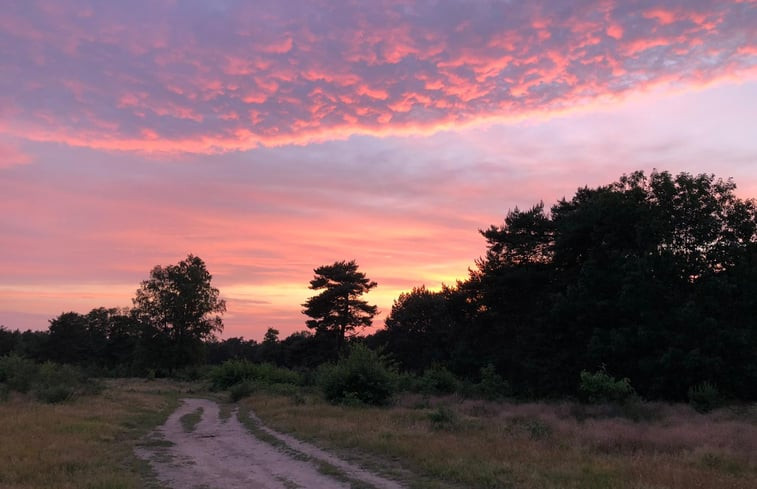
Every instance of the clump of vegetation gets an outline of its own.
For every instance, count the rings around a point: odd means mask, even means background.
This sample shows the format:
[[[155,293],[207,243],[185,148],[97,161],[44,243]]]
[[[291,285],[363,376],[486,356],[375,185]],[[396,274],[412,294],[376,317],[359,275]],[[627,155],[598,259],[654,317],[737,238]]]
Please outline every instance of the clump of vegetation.
[[[343,358],[336,364],[322,366],[319,372],[318,383],[322,390],[325,397],[329,402],[350,404],[361,403],[376,405],[383,405],[388,403],[395,391],[395,376],[393,371],[387,364],[386,360],[376,352],[362,345],[354,345],[347,356]]]
[[[30,390],[38,374],[38,366],[32,361],[15,354],[0,357],[0,382],[6,385],[9,390],[25,393]]]
[[[426,394],[450,394],[454,393],[460,389],[461,384],[455,375],[444,367],[440,366],[435,366],[424,371],[423,375],[419,380],[419,391]]]
[[[249,396],[255,392],[256,388],[256,383],[250,380],[246,380],[235,384],[229,388],[229,398],[231,402],[236,402],[244,398]]]
[[[184,431],[188,433],[194,432],[197,426],[200,422],[204,411],[202,407],[181,416],[180,421]]]
[[[473,395],[489,400],[499,400],[511,394],[511,387],[508,381],[498,374],[493,364],[490,364],[480,369],[481,378],[479,384],[473,386]]]
[[[66,401],[82,394],[93,394],[98,392],[101,388],[99,383],[87,378],[81,369],[70,365],[61,365],[50,362],[38,365],[31,360],[15,355],[0,356],[0,383],[5,391],[16,391],[22,393],[32,392],[37,399],[43,402],[54,403]]]
[[[50,403],[55,403],[70,400],[80,395],[93,394],[97,393],[103,388],[100,383],[88,378],[81,369],[70,365],[59,365],[51,362],[47,362],[39,366],[39,372],[34,384],[33,391],[38,400]]]
[[[636,393],[631,385],[629,378],[617,379],[610,375],[603,368],[598,371],[592,373],[585,370],[581,371],[580,377],[579,391],[583,401],[593,404],[612,402],[624,402],[636,397]]]
[[[237,384],[248,381],[255,381],[264,384],[284,384],[301,385],[303,382],[302,376],[297,372],[265,363],[263,364],[257,364],[244,360],[227,360],[227,361],[211,370],[209,375],[212,389],[227,389]]]
[[[689,388],[688,395],[689,404],[697,411],[703,413],[709,412],[720,406],[722,402],[720,393],[716,386],[709,382],[703,382]]]
[[[459,426],[460,422],[459,415],[447,406],[443,405],[436,408],[436,409],[429,413],[429,419],[431,422],[432,428],[436,430],[452,430]]]
[[[519,433],[526,435],[530,440],[540,440],[548,437],[552,434],[553,428],[544,420],[537,416],[518,416],[516,415],[509,419],[506,429],[507,434],[516,435]]]

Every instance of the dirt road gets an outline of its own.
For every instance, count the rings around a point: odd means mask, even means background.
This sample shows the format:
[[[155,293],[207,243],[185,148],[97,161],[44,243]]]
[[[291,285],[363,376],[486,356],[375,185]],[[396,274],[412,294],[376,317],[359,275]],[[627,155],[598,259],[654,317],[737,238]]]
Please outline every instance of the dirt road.
[[[183,399],[182,404],[136,453],[149,461],[162,484],[177,489],[239,489],[350,488],[354,482],[361,487],[372,487],[376,489],[403,489],[402,485],[355,466],[313,446],[267,428],[251,413],[252,418],[258,422],[257,431],[274,440],[276,446],[254,436],[240,423],[235,412],[229,417],[221,420],[218,403],[205,399]],[[182,416],[201,412],[201,418],[194,428],[186,428],[181,421]],[[323,473],[339,473],[335,478]]]

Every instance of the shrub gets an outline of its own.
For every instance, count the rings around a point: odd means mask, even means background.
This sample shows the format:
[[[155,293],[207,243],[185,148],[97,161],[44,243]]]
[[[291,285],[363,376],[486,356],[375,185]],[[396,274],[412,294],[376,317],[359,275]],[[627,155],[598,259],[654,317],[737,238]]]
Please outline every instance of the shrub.
[[[255,374],[254,379],[267,384],[280,384],[303,385],[303,376],[298,372],[285,368],[280,367],[267,363],[256,365],[254,370]]]
[[[697,411],[701,413],[705,413],[713,410],[721,405],[721,396],[716,386],[709,382],[703,382],[695,386],[689,387],[688,394],[689,404]]]
[[[511,391],[510,384],[502,376],[497,373],[493,364],[490,364],[480,369],[481,379],[480,383],[474,386],[473,393],[477,396],[489,400],[496,400],[510,395]]]
[[[256,389],[255,382],[248,380],[237,383],[229,388],[229,395],[231,402],[236,402],[245,397],[250,396]]]
[[[451,372],[444,367],[435,366],[424,371],[423,375],[419,380],[420,392],[428,394],[451,394],[457,391],[460,387],[461,383]]]
[[[101,385],[87,378],[81,369],[70,365],[61,365],[50,362],[46,362],[39,367],[38,374],[34,382],[33,389],[34,393],[38,400],[50,403],[54,403],[61,402],[72,399],[78,395],[83,394],[92,394],[101,390]]]
[[[432,428],[437,429],[450,430],[459,427],[460,421],[459,417],[456,412],[451,409],[447,406],[440,406],[429,414],[429,419],[431,422]]]
[[[10,391],[7,385],[3,383],[0,383],[0,402],[2,402],[7,401],[10,395]]]
[[[77,395],[74,387],[67,385],[40,385],[34,389],[34,393],[37,399],[40,401],[48,403],[57,403],[66,401],[72,399]]]
[[[193,382],[201,379],[207,377],[210,368],[206,365],[191,365],[180,368],[173,372],[173,376],[176,380]]]
[[[580,373],[580,382],[579,389],[582,400],[593,404],[609,402],[623,402],[636,397],[635,391],[631,385],[629,379],[625,378],[618,380],[608,374],[604,369],[591,373],[585,370]]]
[[[397,374],[395,378],[395,387],[398,392],[420,392],[420,378],[416,375],[412,373],[407,372],[403,372]]]
[[[210,378],[213,389],[226,389],[234,385],[244,381],[255,381],[267,384],[291,384],[298,385],[302,384],[302,376],[298,373],[288,369],[282,368],[269,364],[255,364],[245,360],[228,360],[210,371]]]
[[[254,365],[246,360],[228,360],[220,365],[213,368],[210,372],[211,387],[215,389],[227,389],[233,386],[253,377],[253,371]]]
[[[24,393],[30,391],[38,372],[38,367],[33,361],[21,357],[15,354],[0,357],[0,382],[5,383],[8,389]]]
[[[0,357],[0,385],[4,385],[6,389],[24,393],[32,391],[38,400],[51,403],[59,402],[70,399],[80,394],[93,394],[99,392],[102,388],[102,384],[88,379],[81,369],[70,365],[61,365],[50,362],[38,365],[32,361],[16,355]]]
[[[334,403],[345,403],[350,404],[363,403],[377,405],[387,404],[394,392],[395,376],[393,371],[388,367],[385,359],[377,353],[362,345],[354,345],[350,350],[349,355],[343,358],[335,365],[323,365],[319,370],[319,384],[327,401]]]

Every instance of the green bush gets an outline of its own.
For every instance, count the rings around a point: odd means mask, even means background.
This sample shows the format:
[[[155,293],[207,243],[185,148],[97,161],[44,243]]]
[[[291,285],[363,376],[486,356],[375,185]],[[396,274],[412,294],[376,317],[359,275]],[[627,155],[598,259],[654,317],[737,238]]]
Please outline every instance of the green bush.
[[[403,372],[397,374],[395,378],[395,387],[398,392],[420,392],[420,381],[418,376],[412,373],[407,372]]]
[[[34,391],[35,396],[39,401],[49,403],[58,403],[73,399],[77,394],[74,387],[67,385],[42,385],[35,388]]]
[[[81,369],[70,365],[61,365],[50,362],[47,362],[39,366],[38,373],[33,386],[33,391],[38,400],[50,403],[54,403],[61,402],[72,399],[82,394],[93,394],[99,391],[102,387],[100,383],[88,379]]]
[[[447,406],[440,406],[428,414],[431,422],[432,428],[439,430],[451,430],[460,426],[460,419],[456,412],[451,409]]]
[[[395,374],[382,356],[362,345],[354,345],[347,356],[334,365],[323,365],[319,370],[318,383],[328,401],[334,403],[356,404],[361,403],[377,405],[387,404],[395,391]]]
[[[254,393],[256,389],[256,385],[254,381],[248,380],[240,382],[234,385],[229,388],[229,397],[232,402],[236,402],[245,397],[247,397]]]
[[[501,399],[511,394],[511,388],[509,383],[500,375],[496,371],[494,365],[490,364],[480,370],[481,379],[479,384],[475,385],[473,391],[476,396],[491,400]]]
[[[301,374],[295,371],[285,368],[278,367],[268,363],[256,365],[257,366],[255,379],[266,384],[281,384],[302,385],[304,380]]]
[[[0,382],[6,384],[8,389],[24,393],[30,390],[38,374],[38,367],[33,361],[21,357],[15,354],[0,357]]]
[[[618,380],[608,374],[604,369],[591,373],[585,370],[580,373],[580,380],[579,391],[583,401],[594,404],[610,402],[624,402],[636,397],[635,391],[631,385],[629,379],[625,378]]]
[[[706,413],[720,406],[722,402],[720,393],[716,386],[709,382],[703,382],[695,386],[689,387],[688,394],[689,404],[697,411],[701,413]]]
[[[215,367],[211,370],[209,375],[212,388],[217,389],[227,389],[246,380],[253,378],[254,374],[254,365],[246,360],[228,360],[220,365]]]
[[[254,381],[267,384],[286,384],[301,385],[303,380],[301,375],[294,371],[269,364],[255,364],[245,360],[229,360],[212,369],[209,374],[212,388],[217,389],[227,389],[236,384],[246,381]]]
[[[428,394],[451,394],[459,390],[461,384],[455,375],[444,367],[435,366],[424,371],[423,375],[419,380],[419,387],[420,392]]]
[[[0,402],[2,402],[7,401],[10,395],[10,390],[6,384],[4,383],[0,383]]]
[[[0,381],[6,389],[25,393],[31,391],[39,401],[52,403],[61,402],[73,398],[81,394],[93,394],[99,392],[102,388],[102,384],[89,379],[80,368],[69,365],[61,365],[50,362],[39,365],[30,360],[14,355],[0,357]]]
[[[208,376],[210,369],[210,367],[206,365],[193,365],[180,368],[173,372],[173,378],[177,380],[193,382],[204,378]]]

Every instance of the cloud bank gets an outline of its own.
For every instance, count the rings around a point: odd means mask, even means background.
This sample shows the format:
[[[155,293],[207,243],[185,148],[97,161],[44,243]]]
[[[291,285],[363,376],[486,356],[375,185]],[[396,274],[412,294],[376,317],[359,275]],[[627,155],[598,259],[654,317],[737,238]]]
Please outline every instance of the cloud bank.
[[[757,64],[757,4],[756,0],[718,1],[647,0],[425,1],[255,1],[176,2],[165,0],[134,0],[129,2],[22,0],[5,3],[0,22],[0,134],[100,149],[151,152],[212,153],[343,138],[353,134],[398,135],[426,133],[483,120],[515,119],[529,115],[554,112],[664,84],[700,85],[725,78],[753,77]]]

